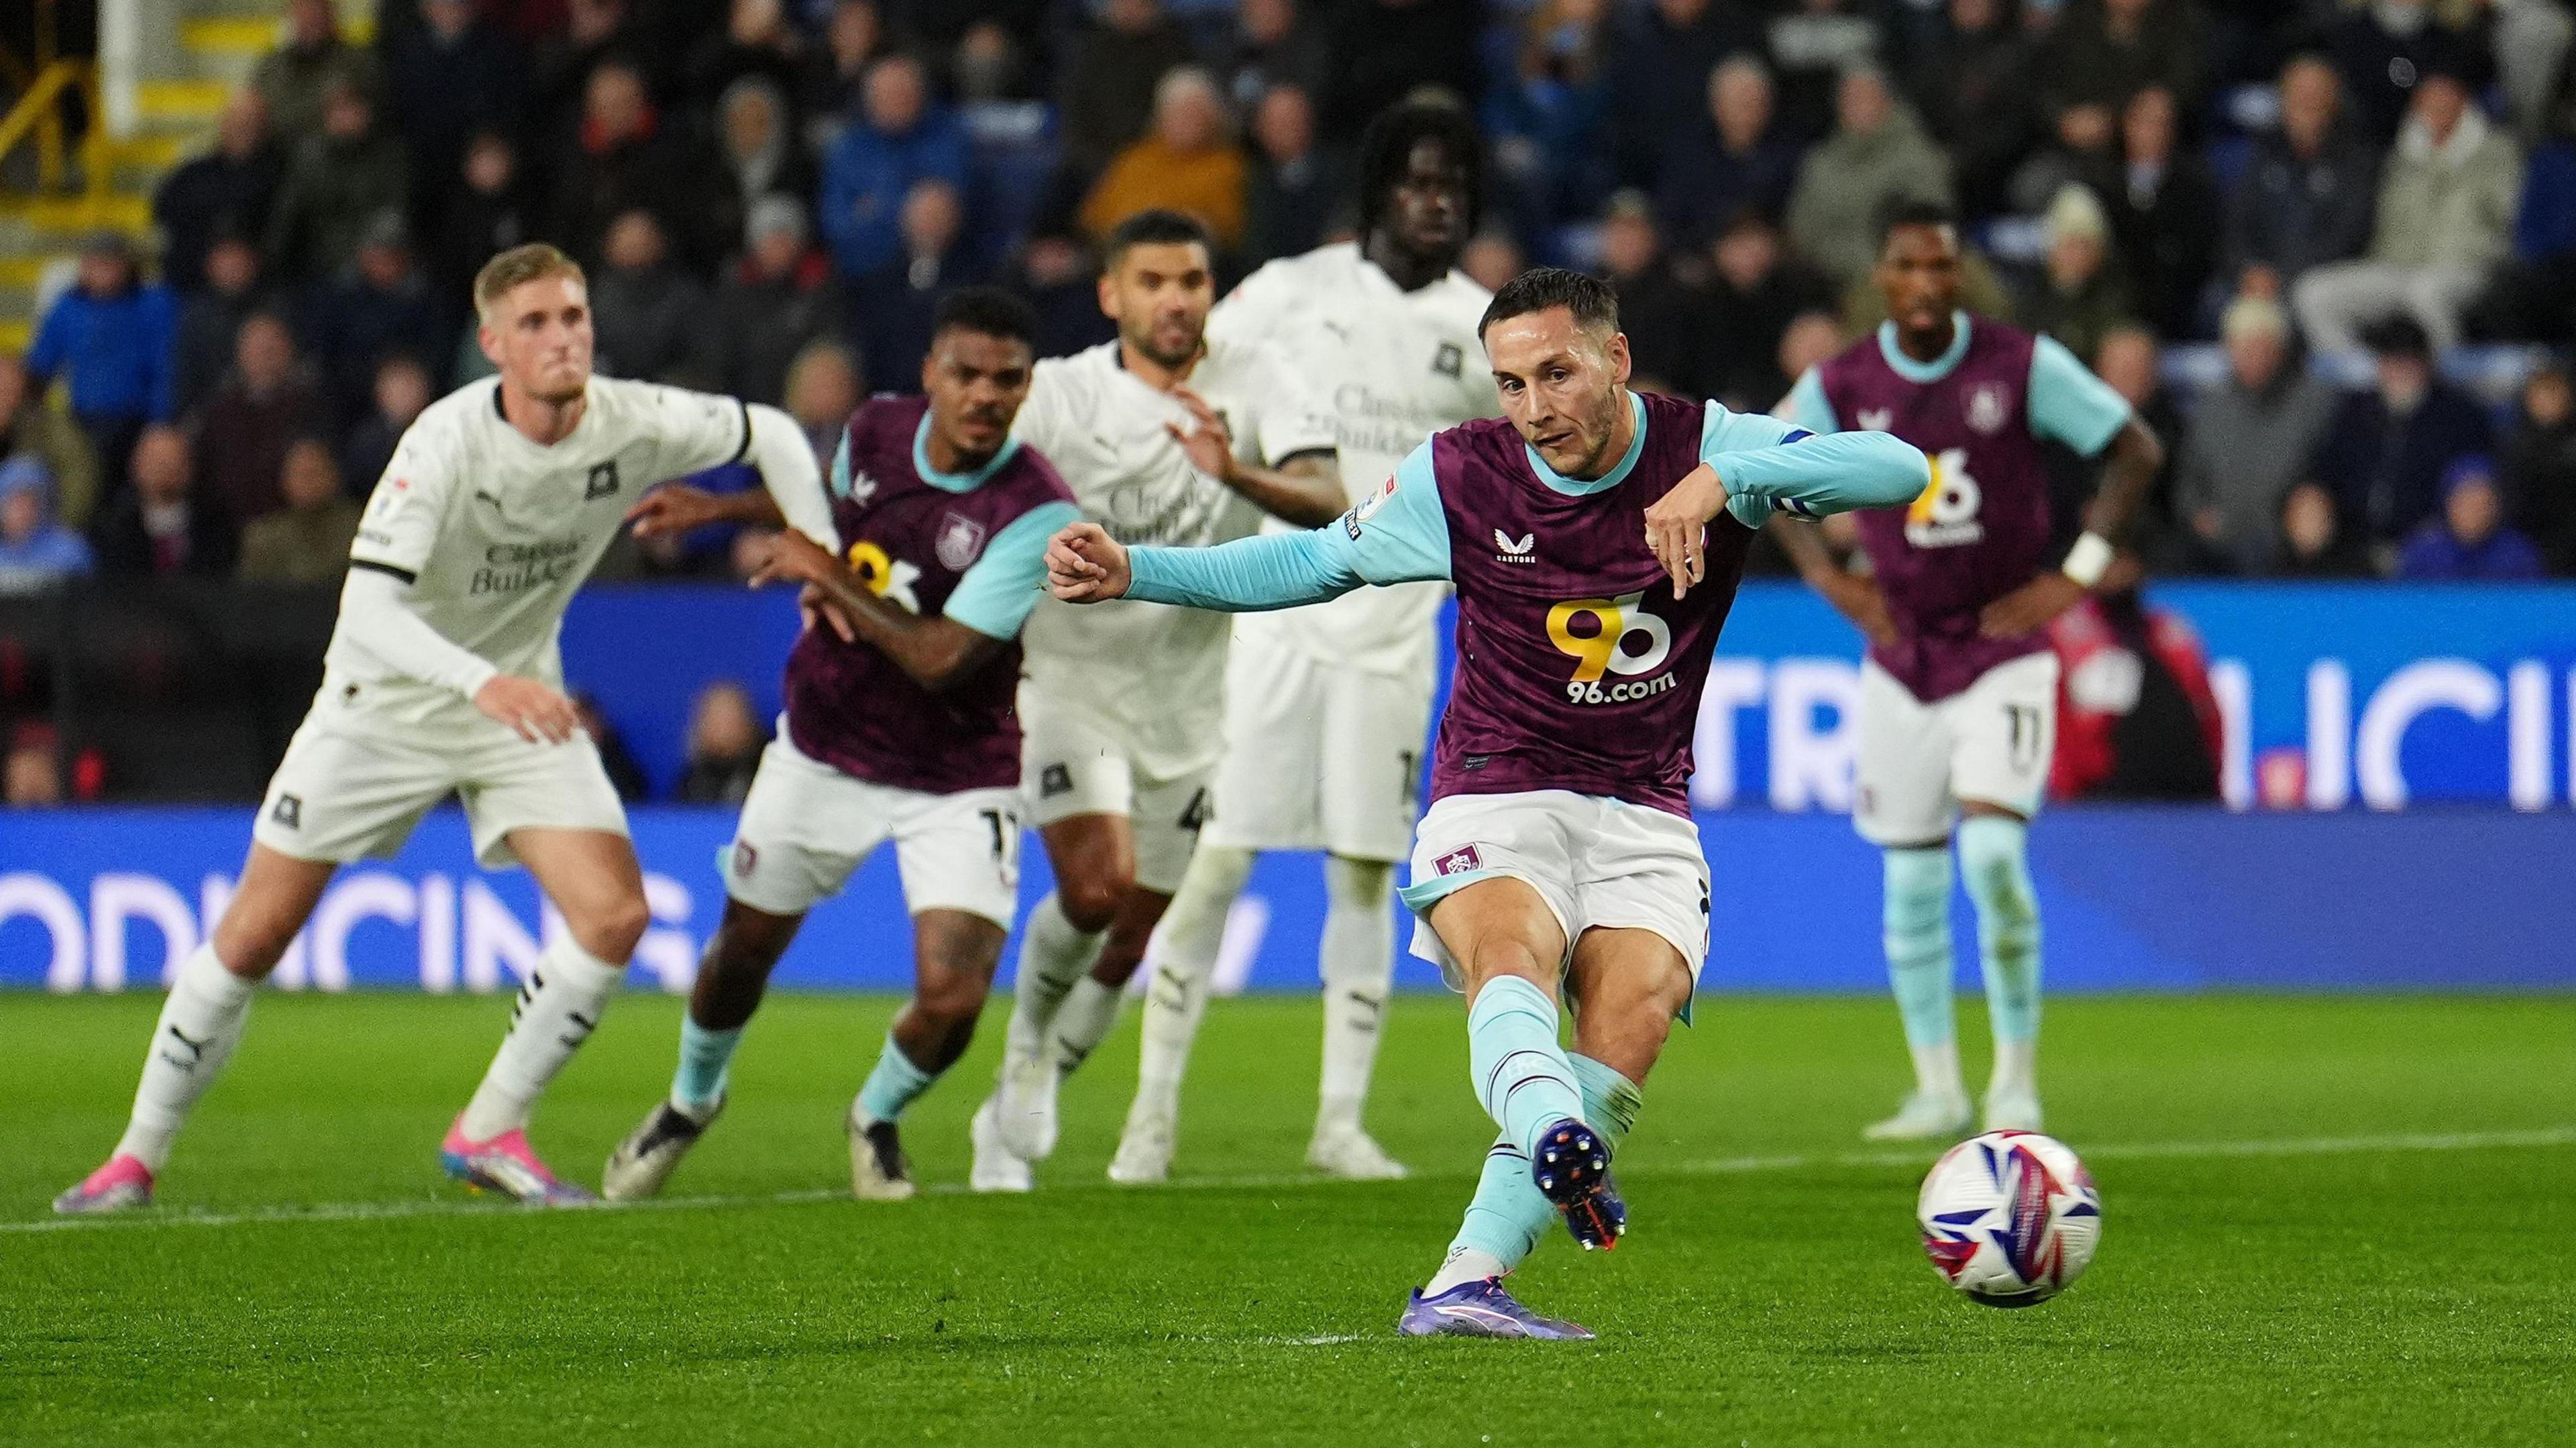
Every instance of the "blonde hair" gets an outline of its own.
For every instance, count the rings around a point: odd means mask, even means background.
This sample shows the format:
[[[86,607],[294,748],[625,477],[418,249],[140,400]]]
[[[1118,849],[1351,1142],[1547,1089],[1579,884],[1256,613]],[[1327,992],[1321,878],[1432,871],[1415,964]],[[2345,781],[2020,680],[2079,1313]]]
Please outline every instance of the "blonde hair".
[[[542,242],[525,244],[500,252],[485,263],[476,276],[473,291],[478,318],[487,319],[492,310],[509,292],[526,283],[562,274],[587,285],[582,266],[556,247]]]

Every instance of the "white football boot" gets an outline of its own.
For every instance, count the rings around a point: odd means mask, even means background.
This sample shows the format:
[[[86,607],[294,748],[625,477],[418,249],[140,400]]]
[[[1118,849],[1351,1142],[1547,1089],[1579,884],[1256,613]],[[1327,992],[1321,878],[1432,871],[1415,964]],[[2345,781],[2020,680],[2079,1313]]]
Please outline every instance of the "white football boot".
[[[614,1149],[602,1172],[602,1197],[614,1203],[657,1197],[679,1163],[722,1111],[724,1103],[721,1098],[703,1119],[695,1118],[666,1101],[657,1104],[640,1125]]]
[[[1311,1141],[1306,1160],[1311,1168],[1328,1176],[1353,1181],[1397,1180],[1407,1177],[1410,1169],[1387,1153],[1365,1130],[1352,1125],[1319,1130]]]
[[[870,1120],[855,1099],[847,1112],[846,1125],[850,1148],[853,1197],[862,1201],[898,1201],[912,1199],[916,1191],[907,1154],[903,1150],[895,1122]]]
[[[1024,1163],[1040,1161],[1051,1155],[1058,1137],[1057,1098],[1062,1075],[1046,1051],[1008,1062],[992,1104],[1002,1143]]]
[[[2034,1132],[2043,1131],[2043,1110],[2035,1090],[2026,1086],[1990,1091],[1983,1102],[1983,1131],[2016,1130]]]
[[[1141,1116],[1131,1115],[1124,1127],[1115,1156],[1107,1171],[1108,1180],[1121,1185],[1154,1185],[1167,1181],[1176,1146],[1176,1119],[1170,1114],[1155,1112]]]
[[[1964,1095],[1917,1091],[1908,1095],[1893,1116],[1864,1128],[1864,1140],[1878,1141],[1954,1140],[1968,1135],[1975,1119],[1971,1105]]]
[[[996,1098],[988,1098],[978,1109],[971,1122],[972,1164],[970,1170],[970,1188],[977,1193],[1026,1193],[1033,1190],[1033,1176],[1029,1162],[1010,1151],[997,1124]]]

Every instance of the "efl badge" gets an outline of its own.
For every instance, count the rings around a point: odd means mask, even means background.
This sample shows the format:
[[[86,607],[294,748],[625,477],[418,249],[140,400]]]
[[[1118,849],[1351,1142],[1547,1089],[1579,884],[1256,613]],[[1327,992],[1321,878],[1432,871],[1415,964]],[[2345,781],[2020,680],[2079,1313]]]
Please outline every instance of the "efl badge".
[[[1436,858],[1432,866],[1436,874],[1444,877],[1475,872],[1482,869],[1480,853],[1476,844],[1466,844]]]
[[[1999,382],[1983,382],[1970,389],[1967,406],[1967,420],[1970,427],[1979,433],[1990,434],[1998,432],[2005,426],[2009,416],[2009,395],[2006,386]]]
[[[962,514],[949,512],[935,541],[935,554],[942,566],[953,572],[963,572],[977,559],[985,543],[986,531],[980,523]]]
[[[1375,515],[1387,500],[1394,495],[1398,487],[1397,479],[1391,474],[1383,483],[1357,504],[1355,514],[1358,521],[1365,523]]]

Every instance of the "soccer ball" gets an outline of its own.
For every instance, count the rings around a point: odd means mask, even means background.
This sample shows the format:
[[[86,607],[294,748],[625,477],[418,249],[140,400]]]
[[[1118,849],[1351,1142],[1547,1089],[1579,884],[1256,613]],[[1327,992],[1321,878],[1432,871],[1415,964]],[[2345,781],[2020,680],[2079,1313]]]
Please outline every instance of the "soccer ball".
[[[2084,1273],[2097,1248],[2101,1224],[2099,1195],[2090,1174],[2069,1147],[2036,1132],[2006,1130],[1986,1133],[1953,1146],[1931,1167],[1918,1196],[1918,1215],[1925,1252],[1944,1279],[1974,1302],[2002,1308],[2032,1306],[2057,1294]]]

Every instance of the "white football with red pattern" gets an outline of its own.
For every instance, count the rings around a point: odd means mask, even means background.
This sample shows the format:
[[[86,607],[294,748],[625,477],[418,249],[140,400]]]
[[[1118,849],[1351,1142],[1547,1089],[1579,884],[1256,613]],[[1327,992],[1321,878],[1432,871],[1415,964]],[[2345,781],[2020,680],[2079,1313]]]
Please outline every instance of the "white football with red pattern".
[[[1986,1133],[1959,1143],[1942,1156],[1927,1175],[1918,1198],[1918,1216],[1926,1255],[1947,1282],[1973,1301],[1996,1307],[2022,1307],[2045,1301],[2078,1279],[2096,1252],[2101,1228],[2100,1198],[2092,1178],[2072,1149],[2040,1133],[2008,1130]]]

